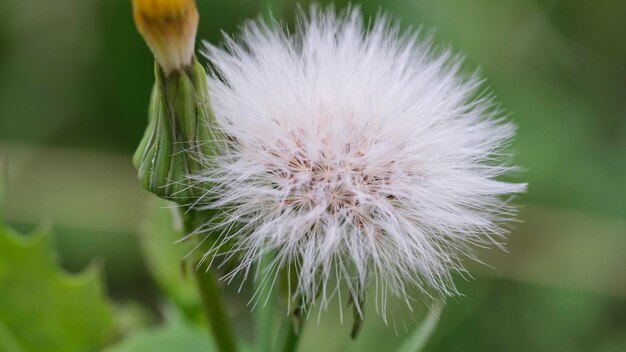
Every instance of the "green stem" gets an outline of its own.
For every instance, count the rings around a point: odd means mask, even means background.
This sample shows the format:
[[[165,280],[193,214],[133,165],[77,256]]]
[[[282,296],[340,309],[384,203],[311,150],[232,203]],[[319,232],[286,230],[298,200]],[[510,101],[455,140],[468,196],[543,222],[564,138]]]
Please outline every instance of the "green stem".
[[[231,323],[226,312],[226,303],[223,298],[217,279],[214,272],[210,270],[206,272],[203,270],[194,270],[204,309],[209,321],[211,329],[219,351],[224,352],[236,352],[237,350],[233,332],[231,327]]]

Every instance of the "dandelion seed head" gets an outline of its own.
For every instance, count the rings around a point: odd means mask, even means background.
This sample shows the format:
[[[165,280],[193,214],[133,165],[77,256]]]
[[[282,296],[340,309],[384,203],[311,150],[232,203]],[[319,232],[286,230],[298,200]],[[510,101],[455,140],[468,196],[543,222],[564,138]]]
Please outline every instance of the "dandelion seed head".
[[[419,291],[427,297],[455,295],[452,273],[463,272],[463,259],[474,257],[472,247],[499,244],[508,232],[502,225],[515,216],[515,208],[508,203],[512,195],[523,192],[526,185],[499,180],[512,170],[506,148],[516,128],[501,115],[490,96],[482,93],[479,75],[464,76],[460,71],[461,59],[447,50],[434,48],[429,37],[412,31],[404,33],[384,15],[376,18],[370,26],[365,25],[359,9],[353,8],[341,14],[313,7],[308,15],[301,15],[294,34],[253,21],[246,24],[239,38],[226,37],[225,48],[206,44],[205,53],[213,68],[209,80],[213,110],[223,137],[217,156],[202,174],[193,176],[199,184],[206,185],[206,194],[197,206],[225,210],[218,224],[209,225],[222,231],[221,243],[234,239],[233,253],[240,253],[242,261],[232,274],[246,275],[263,254],[273,252],[275,259],[268,276],[283,267],[296,266],[299,280],[292,294],[308,302],[319,300],[324,306],[344,286],[355,301],[362,296],[370,283],[374,284],[382,306],[388,294],[410,301],[411,292]]]

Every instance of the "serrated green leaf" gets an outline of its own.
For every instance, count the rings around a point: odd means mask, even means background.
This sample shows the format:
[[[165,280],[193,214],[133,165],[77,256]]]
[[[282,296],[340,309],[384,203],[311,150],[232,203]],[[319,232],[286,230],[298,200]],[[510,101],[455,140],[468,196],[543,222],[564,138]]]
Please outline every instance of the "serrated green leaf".
[[[45,233],[27,237],[22,236],[0,226],[0,351],[40,352],[77,351],[97,351],[113,336],[113,320],[111,310],[102,292],[103,288],[99,270],[96,266],[92,266],[79,275],[71,275],[60,271],[52,259],[50,237]]]
[[[174,351],[197,352],[208,352],[217,351],[210,335],[199,329],[191,325],[187,324],[179,318],[169,319],[167,324],[156,329],[139,332],[129,337],[119,344],[103,351],[105,352],[143,352],[147,351],[154,352],[169,352]]]

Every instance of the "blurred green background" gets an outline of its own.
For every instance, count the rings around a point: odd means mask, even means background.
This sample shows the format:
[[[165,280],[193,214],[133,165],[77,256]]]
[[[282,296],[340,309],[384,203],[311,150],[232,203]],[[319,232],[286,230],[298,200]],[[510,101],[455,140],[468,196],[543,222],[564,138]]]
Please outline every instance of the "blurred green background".
[[[469,262],[476,280],[457,280],[464,295],[450,302],[426,351],[626,351],[626,1],[540,0],[362,0],[357,2],[367,15],[375,15],[380,9],[391,12],[405,27],[422,25],[436,30],[436,41],[467,55],[468,69],[480,67],[489,85],[520,128],[513,148],[517,153],[516,162],[526,170],[519,178],[529,182],[529,191],[519,202],[525,205],[509,241],[509,254],[494,249],[481,255],[493,268]],[[116,305],[149,306],[148,312],[156,312],[164,301],[148,271],[137,236],[150,196],[139,189],[130,157],[145,127],[147,104],[153,79],[151,55],[133,26],[130,0],[0,0],[0,154],[8,157],[9,186],[4,212],[10,225],[27,233],[42,226],[52,226],[59,261],[68,271],[79,271],[95,259],[104,262],[107,290]],[[350,321],[340,326],[333,311],[323,316],[321,325],[309,324],[301,348],[307,351],[389,351],[416,323],[411,320],[387,327],[371,312],[360,340],[355,343],[348,340]],[[220,42],[220,30],[234,34],[244,19],[260,15],[261,6],[254,0],[197,0],[201,19],[198,38]],[[245,299],[232,297],[241,330],[247,329]],[[284,0],[282,18],[291,22],[298,3],[305,6],[309,2]],[[336,8],[345,6],[347,1],[335,1]]]

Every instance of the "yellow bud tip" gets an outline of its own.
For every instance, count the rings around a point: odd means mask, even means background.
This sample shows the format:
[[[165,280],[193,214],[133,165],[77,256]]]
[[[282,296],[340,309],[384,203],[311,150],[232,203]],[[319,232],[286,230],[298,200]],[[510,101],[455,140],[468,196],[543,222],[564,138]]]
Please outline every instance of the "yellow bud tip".
[[[198,14],[194,0],[133,0],[133,13],[135,22],[139,32],[143,37],[151,50],[156,60],[166,74],[179,70],[190,65],[193,58],[198,21]]]

